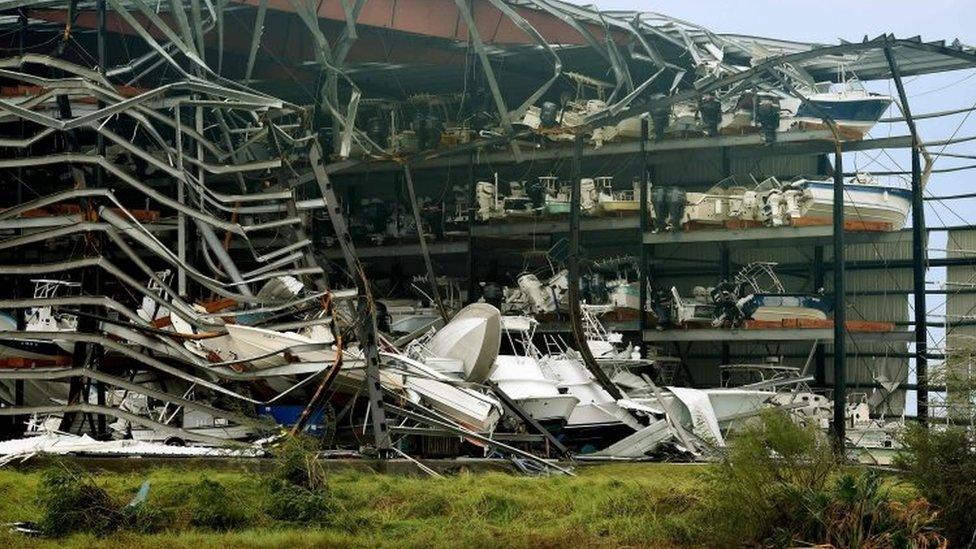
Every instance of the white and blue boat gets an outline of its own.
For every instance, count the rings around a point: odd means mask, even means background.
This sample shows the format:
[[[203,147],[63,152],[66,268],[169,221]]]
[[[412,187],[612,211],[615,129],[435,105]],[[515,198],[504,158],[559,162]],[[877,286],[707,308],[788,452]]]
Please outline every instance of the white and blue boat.
[[[823,115],[829,116],[837,125],[844,137],[860,139],[871,130],[892,103],[892,97],[867,91],[857,79],[845,81],[841,90],[833,90],[831,83],[817,83],[813,88],[812,93],[805,94],[807,101],[801,102],[797,99],[781,100],[781,108],[785,110],[787,115],[782,118],[789,125],[799,125],[809,127],[823,127]]]

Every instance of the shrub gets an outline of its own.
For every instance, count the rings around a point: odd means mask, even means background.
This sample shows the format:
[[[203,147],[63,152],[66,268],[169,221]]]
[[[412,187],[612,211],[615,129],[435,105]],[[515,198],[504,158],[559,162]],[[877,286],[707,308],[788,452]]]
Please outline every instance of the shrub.
[[[326,494],[320,491],[315,491],[276,479],[271,479],[268,484],[269,492],[266,511],[272,519],[286,522],[320,524],[327,522],[333,511],[330,499]]]
[[[927,501],[920,499],[905,505],[892,500],[884,485],[884,478],[876,471],[843,472],[826,436],[812,427],[797,427],[787,415],[779,411],[769,410],[764,413],[759,424],[748,428],[734,440],[726,454],[708,477],[713,498],[708,511],[708,519],[713,525],[713,541],[720,545],[744,544],[786,546],[814,544],[826,544],[837,547],[942,547],[946,541],[934,528],[936,514]]]
[[[204,478],[190,487],[187,502],[190,514],[190,523],[194,526],[208,529],[224,531],[229,530],[243,526],[249,517],[247,512],[243,509],[241,504],[224,485],[216,481]]]
[[[837,461],[827,438],[815,428],[796,426],[786,414],[775,410],[768,410],[761,415],[761,421],[744,429],[731,443],[725,454],[709,476],[715,510],[710,514],[716,527],[714,533],[720,543],[739,543],[749,540],[783,544],[791,542],[795,533],[810,531],[813,518],[804,509],[815,501],[827,501],[830,497],[826,493],[831,476],[836,470]]]
[[[917,499],[905,504],[891,500],[888,491],[883,488],[883,477],[876,471],[868,470],[853,474],[844,474],[838,478],[832,494],[832,500],[825,505],[816,505],[809,508],[816,516],[824,534],[818,540],[836,547],[945,547],[945,538],[934,529],[936,513],[931,505],[924,499]]]
[[[288,436],[274,451],[275,466],[273,475],[274,477],[290,484],[303,487],[309,490],[325,490],[327,486],[325,469],[317,458],[317,454],[319,449],[317,440],[306,435]]]
[[[41,517],[37,525],[41,532],[49,536],[63,536],[80,532],[90,533],[101,536],[106,535],[120,528],[123,523],[123,516],[119,509],[123,506],[111,497],[95,480],[91,475],[74,466],[59,463],[44,471],[38,493],[38,503],[41,510]]]
[[[305,523],[324,523],[332,517],[334,511],[331,498],[328,491],[327,478],[324,468],[317,458],[318,441],[305,435],[287,437],[275,451],[275,465],[273,473],[267,481],[268,495],[266,505],[266,513],[272,518],[279,521]]]
[[[905,471],[909,479],[921,495],[940,510],[938,521],[953,547],[972,547],[976,538],[976,450],[966,430],[961,427],[949,427],[942,430],[915,425],[907,428],[900,436],[903,448],[896,458],[895,465]]]

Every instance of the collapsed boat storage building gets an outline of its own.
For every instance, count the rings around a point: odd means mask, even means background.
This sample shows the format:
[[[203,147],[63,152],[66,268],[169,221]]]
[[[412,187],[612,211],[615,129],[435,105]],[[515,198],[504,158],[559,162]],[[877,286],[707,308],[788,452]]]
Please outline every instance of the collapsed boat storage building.
[[[968,116],[973,108],[914,109],[905,83],[975,69],[976,49],[958,41],[887,35],[826,45],[721,33],[657,13],[604,11],[557,0],[357,0],[315,3],[277,0],[2,0],[0,20],[0,415],[7,458],[42,451],[123,455],[257,455],[280,435],[305,431],[339,454],[397,458],[500,457],[540,467],[561,467],[552,458],[648,459],[662,454],[702,458],[766,407],[781,407],[801,422],[825,428],[858,459],[884,464],[898,447],[892,432],[906,421],[970,422],[976,244],[971,217],[926,219],[927,204],[948,207],[968,197],[942,191],[939,178],[972,168],[957,150],[971,135],[925,135],[929,120]]]

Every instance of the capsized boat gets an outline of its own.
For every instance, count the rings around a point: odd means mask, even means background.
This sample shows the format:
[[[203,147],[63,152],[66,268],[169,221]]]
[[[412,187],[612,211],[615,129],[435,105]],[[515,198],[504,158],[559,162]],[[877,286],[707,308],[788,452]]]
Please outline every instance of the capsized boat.
[[[500,355],[496,358],[495,366],[490,379],[495,382],[502,391],[519,405],[529,416],[551,428],[562,427],[579,401],[577,397],[569,394],[561,393],[557,385],[544,376],[536,358],[530,356]]]
[[[405,372],[403,379],[403,388],[411,400],[421,400],[435,410],[465,426],[480,432],[488,432],[494,429],[502,414],[502,406],[496,399],[470,388],[455,385],[456,380],[435,368],[403,355],[387,353],[381,353],[387,363],[396,365]]]
[[[568,419],[564,432],[569,436],[582,440],[606,440],[614,436],[627,435],[644,427],[629,411],[620,406],[616,400],[607,390],[603,388],[584,364],[578,352],[570,348],[566,343],[556,336],[546,336],[547,354],[541,356],[539,362],[543,372],[547,378],[555,382],[559,389],[576,397],[579,402]]]
[[[226,328],[229,336],[237,350],[242,354],[237,359],[249,362],[254,369],[270,368],[287,364],[294,361],[321,363],[325,365],[332,364],[337,358],[337,352],[330,348],[319,350],[298,350],[291,353],[290,348],[314,345],[331,345],[334,341],[329,330],[324,330],[318,333],[329,335],[319,340],[294,332],[280,332],[263,328],[227,323]],[[271,353],[277,353],[270,356],[263,356]],[[205,345],[208,340],[201,340]]]

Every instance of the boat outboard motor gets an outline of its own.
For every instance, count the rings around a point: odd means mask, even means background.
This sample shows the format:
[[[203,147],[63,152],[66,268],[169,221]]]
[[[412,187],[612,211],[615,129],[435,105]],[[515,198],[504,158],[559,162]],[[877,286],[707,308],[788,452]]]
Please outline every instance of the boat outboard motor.
[[[476,185],[477,217],[479,220],[486,221],[491,217],[495,209],[495,185],[490,182],[483,181],[479,181]]]
[[[675,187],[671,187],[668,191],[667,201],[668,207],[668,229],[680,228],[686,204],[687,198],[685,189]]]
[[[553,127],[558,124],[559,106],[555,103],[547,101],[543,103],[540,109],[540,127],[547,128]]]
[[[763,138],[765,142],[771,143],[776,141],[776,134],[778,130],[780,122],[780,107],[779,100],[773,97],[766,96],[759,98],[756,108],[756,120],[760,125]]]
[[[590,178],[584,178],[580,180],[581,195],[580,208],[582,212],[591,213],[595,207],[597,202],[597,193],[598,193],[594,179]]]
[[[499,309],[501,308],[503,297],[502,287],[495,282],[486,282],[483,286],[482,295],[486,303],[490,304]]]
[[[589,278],[589,298],[588,302],[592,304],[605,304],[609,302],[609,294],[606,283],[603,276],[599,273],[593,273]]]
[[[389,137],[389,130],[386,118],[380,115],[375,115],[368,119],[366,127],[366,132],[369,138],[376,143],[384,147],[388,147]]]
[[[526,185],[525,192],[526,195],[531,201],[533,209],[540,209],[544,206],[546,190],[538,180]]]
[[[422,147],[427,149],[439,147],[444,131],[444,124],[442,120],[436,116],[432,115],[428,115],[426,118],[426,141],[422,143]]]
[[[591,286],[591,280],[590,276],[586,275],[582,275],[579,279],[579,294],[582,301],[588,303],[593,303],[591,294],[590,296]]]
[[[656,224],[655,231],[664,231],[667,224],[668,215],[668,211],[666,198],[667,194],[667,187],[656,186],[651,188],[651,203],[654,211]]]
[[[705,131],[708,136],[716,136],[719,132],[719,126],[722,116],[721,107],[721,103],[713,94],[707,94],[702,96],[699,102],[699,111]]]
[[[532,313],[543,313],[555,311],[555,305],[552,299],[551,293],[544,288],[537,276],[531,273],[524,273],[517,278],[517,284],[519,288],[525,296]]]
[[[723,280],[714,287],[709,289],[709,298],[714,305],[716,314],[711,323],[715,326],[721,326],[725,321],[729,321],[733,326],[738,326],[744,318],[741,310],[738,306],[738,288],[734,282],[727,280]]]
[[[651,103],[659,102],[650,108],[650,116],[653,126],[654,136],[656,141],[660,141],[664,139],[666,130],[670,122],[671,112],[671,108],[670,104],[660,102],[666,101],[666,97],[661,94],[655,94],[651,96]]]
[[[766,196],[763,208],[763,212],[766,222],[772,226],[782,226],[786,224],[788,219],[784,211],[784,198],[783,193],[779,190],[773,190]]]
[[[377,324],[377,329],[382,332],[387,333],[391,333],[391,324],[392,318],[386,305],[380,301],[375,301],[375,316]]]

